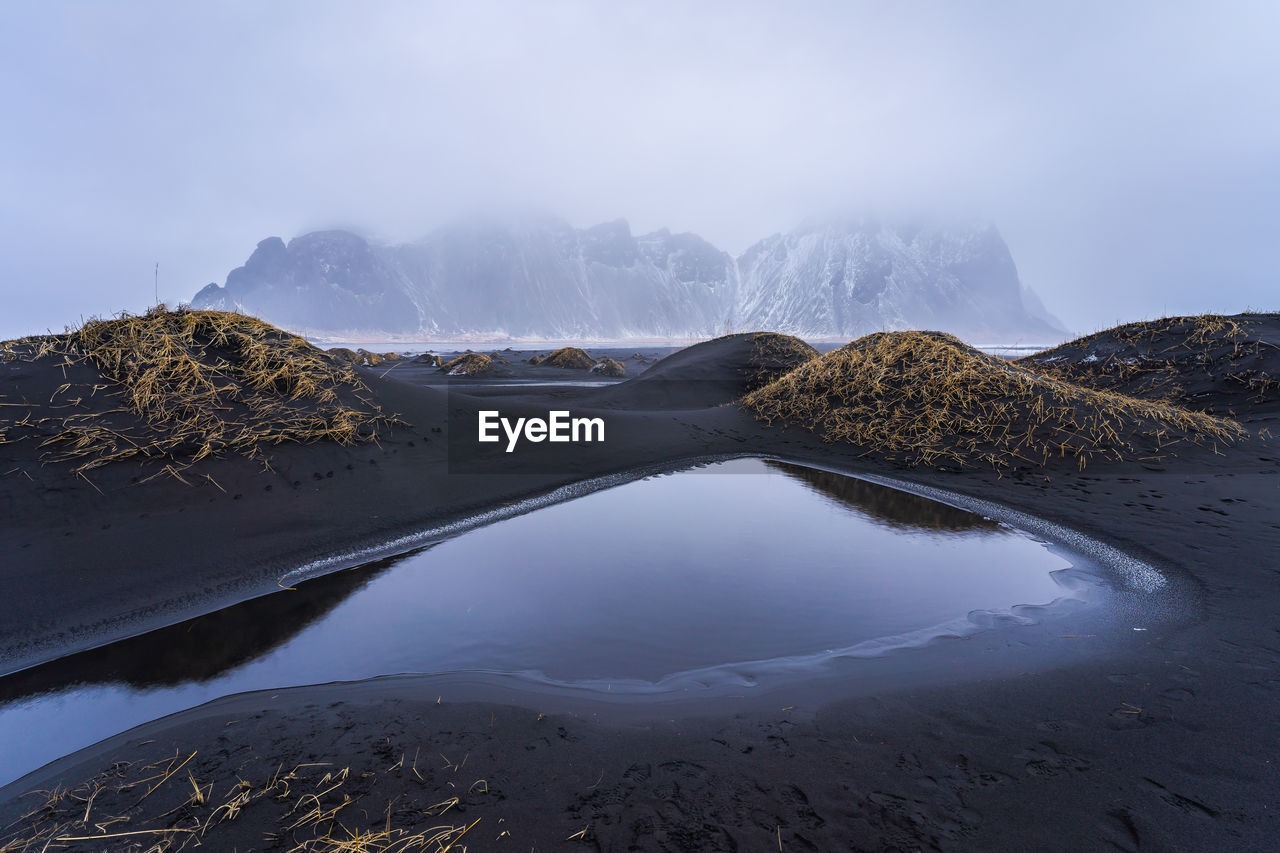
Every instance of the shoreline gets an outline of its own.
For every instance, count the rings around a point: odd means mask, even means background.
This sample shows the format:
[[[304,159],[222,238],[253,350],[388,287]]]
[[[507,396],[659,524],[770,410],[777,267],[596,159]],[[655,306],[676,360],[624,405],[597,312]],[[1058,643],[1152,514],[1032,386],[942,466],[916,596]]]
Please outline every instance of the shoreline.
[[[502,701],[450,701],[410,688],[396,698],[378,695],[384,684],[367,683],[248,694],[223,714],[218,703],[170,717],[58,761],[28,782],[68,781],[97,760],[156,760],[169,749],[214,751],[230,721],[254,766],[274,765],[322,733],[356,724],[332,759],[381,773],[399,757],[376,758],[383,737],[403,746],[455,742],[477,746],[476,772],[506,780],[500,803],[474,797],[467,814],[516,825],[536,849],[553,849],[584,825],[559,815],[591,813],[597,839],[654,839],[642,830],[651,825],[697,831],[660,807],[673,785],[712,774],[724,794],[701,793],[731,816],[734,801],[749,801],[783,828],[784,842],[883,844],[886,837],[933,849],[1029,845],[1052,850],[1111,844],[1134,848],[1129,823],[1146,848],[1175,849],[1184,838],[1259,850],[1280,826],[1261,797],[1280,777],[1269,757],[1276,754],[1272,723],[1279,722],[1274,685],[1266,688],[1248,673],[1274,659],[1268,634],[1275,582],[1249,570],[1261,561],[1280,566],[1280,537],[1268,523],[1266,498],[1280,487],[1280,476],[1214,469],[1200,463],[1169,465],[1164,471],[1061,474],[1047,493],[1031,482],[978,474],[933,476],[961,494],[1003,496],[1002,502],[1090,533],[1125,551],[1145,539],[1156,561],[1185,573],[1202,598],[1194,614],[1168,629],[1133,635],[1127,647],[1023,674],[1008,672],[966,681],[890,685],[862,697],[766,703],[663,721],[607,723],[536,694],[510,695]],[[775,784],[782,778],[802,792],[821,825],[782,804]],[[603,783],[628,788],[626,807],[601,804],[586,790],[603,770]],[[1217,526],[1214,549],[1195,544],[1197,515]],[[1143,515],[1127,521],[1115,509],[1160,493]],[[765,838],[725,817],[736,843],[751,846]],[[856,796],[838,787],[822,767],[845,766],[853,755],[858,760],[837,775],[855,784]],[[1200,494],[1176,496],[1168,484],[1203,478]],[[1202,756],[1205,772],[1193,771],[1176,758],[1186,748]],[[572,770],[594,756],[599,767],[571,786]],[[652,776],[639,781],[626,777],[638,756]],[[292,697],[305,704],[281,712],[272,696]],[[1227,498],[1226,517],[1197,508]],[[927,779],[941,783],[943,796],[920,794]],[[761,794],[728,779],[755,780],[770,792]],[[705,849],[730,849],[711,836],[698,836]],[[1016,816],[1040,808],[1043,820],[1029,824]],[[402,792],[407,781],[387,778],[388,792]],[[625,822],[600,823],[620,809]],[[507,728],[487,729],[495,714]],[[1217,775],[1229,762],[1231,778]]]
[[[668,672],[659,679],[598,678],[566,681],[537,671],[445,671],[382,676],[363,679],[372,685],[390,678],[429,685],[453,699],[529,704],[534,701],[569,712],[583,705],[598,707],[601,719],[643,719],[670,713],[707,715],[763,706],[772,696],[804,694],[810,703],[825,703],[867,690],[938,683],[937,662],[945,659],[963,681],[1017,671],[974,656],[971,647],[1016,642],[1024,648],[1018,667],[1044,668],[1061,660],[1062,652],[1051,648],[1053,632],[1125,639],[1122,613],[1137,609],[1160,610],[1162,624],[1186,620],[1193,603],[1181,578],[1163,576],[1143,564],[1135,574],[1130,559],[1100,542],[986,502],[901,483],[900,487],[984,516],[1023,539],[1038,542],[1067,561],[1055,574],[1057,593],[1052,598],[1017,600],[897,634],[889,634],[849,645],[764,659],[724,658],[703,666]],[[114,672],[135,690],[149,684],[136,669],[115,670],[129,650],[146,658],[155,644],[120,642],[94,656],[93,649],[10,674],[8,695],[0,700],[9,704],[37,700],[44,691],[65,689],[83,682],[83,701],[102,701],[123,709],[110,681],[100,681],[100,673]],[[187,700],[177,693],[168,701],[158,697],[176,687],[167,668],[146,700],[147,713],[183,714],[181,701],[189,710],[220,696],[198,687],[205,679],[181,687],[195,691]],[[169,632],[174,644],[184,644],[175,631],[211,635],[197,621],[176,623]],[[278,590],[258,599],[261,614],[288,607]],[[504,507],[502,517],[531,511],[553,499],[573,499],[551,494],[533,504]],[[396,543],[395,555],[406,556],[424,549],[424,541]],[[392,567],[400,560],[384,546],[368,556]],[[282,680],[273,687],[299,695],[300,680]],[[0,787],[8,783],[13,762],[0,762]],[[231,686],[234,682],[216,689],[229,694],[258,688]],[[714,460],[700,460],[679,470],[703,469]],[[351,573],[372,580],[388,569]],[[605,489],[621,479],[584,485]],[[308,586],[304,594],[311,600],[323,593]],[[205,677],[219,680],[227,670],[220,668]],[[629,483],[646,472],[629,472],[624,479]],[[33,732],[45,724],[31,720]],[[286,577],[281,585],[302,581]],[[114,741],[109,729],[101,734]]]
[[[466,836],[473,849],[496,849],[512,839],[536,849],[560,849],[571,836],[602,849],[827,849],[849,845],[881,849],[1176,849],[1185,846],[1264,850],[1280,830],[1269,792],[1280,788],[1280,662],[1273,635],[1280,568],[1280,456],[1261,435],[1276,415],[1255,411],[1246,424],[1252,437],[1225,451],[1191,447],[1178,459],[1100,463],[1016,471],[910,469],[868,457],[856,447],[826,443],[805,429],[764,426],[736,406],[722,366],[711,363],[704,379],[672,385],[668,409],[641,406],[643,388],[500,390],[482,397],[429,389],[364,372],[385,406],[407,420],[373,445],[279,447],[269,473],[245,459],[211,459],[190,470],[218,483],[129,482],[137,467],[119,463],[84,483],[34,463],[22,445],[0,446],[32,479],[12,478],[1,496],[16,523],[0,545],[6,588],[25,606],[0,613],[4,661],[41,656],[24,638],[64,650],[220,607],[256,588],[271,590],[287,568],[361,540],[382,542],[459,514],[508,509],[524,497],[626,470],[718,455],[775,458],[853,474],[929,495],[943,489],[962,505],[986,501],[1083,535],[1158,568],[1184,595],[1190,609],[1115,638],[1056,638],[1059,659],[1036,662],[1018,638],[996,631],[950,645],[923,678],[859,682],[849,669],[845,697],[790,688],[710,713],[672,710],[669,718],[608,723],[599,712],[498,690],[435,694],[424,683],[352,684],[246,694],[156,721],[56,762],[26,780],[82,782],[109,761],[153,762],[179,751],[200,783],[237,773],[261,782],[283,762],[318,760],[370,774],[356,792],[375,822],[388,801],[425,815],[459,788],[485,780],[441,820],[481,818],[488,835]],[[610,422],[609,453],[546,446],[518,472],[499,454],[476,453],[468,473],[454,472],[442,430],[497,400],[516,414],[563,406],[601,413]],[[279,816],[263,803],[218,842],[258,845]],[[23,802],[11,785],[0,792],[0,823],[14,819]],[[436,763],[405,775],[416,748]],[[63,530],[59,513],[80,520],[79,530]]]

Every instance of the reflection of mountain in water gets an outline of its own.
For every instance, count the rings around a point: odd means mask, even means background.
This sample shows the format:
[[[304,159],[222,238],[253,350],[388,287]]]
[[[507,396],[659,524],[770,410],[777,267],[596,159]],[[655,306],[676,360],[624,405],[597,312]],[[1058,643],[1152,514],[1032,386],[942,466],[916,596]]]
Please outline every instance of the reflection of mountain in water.
[[[56,660],[0,679],[0,704],[76,684],[125,683],[135,687],[159,687],[211,680],[245,663],[261,657],[283,645],[407,555],[400,555],[310,580],[293,589],[256,598],[190,620]]]
[[[994,532],[1000,530],[998,523],[971,512],[890,487],[827,471],[766,459],[767,464],[808,486],[813,491],[833,499],[865,516],[870,520],[892,527],[954,532]]]

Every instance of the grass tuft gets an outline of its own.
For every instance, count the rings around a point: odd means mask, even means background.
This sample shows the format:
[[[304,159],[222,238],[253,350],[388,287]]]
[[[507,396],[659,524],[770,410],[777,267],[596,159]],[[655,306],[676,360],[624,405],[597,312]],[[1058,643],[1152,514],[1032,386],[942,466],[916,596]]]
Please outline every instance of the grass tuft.
[[[1066,457],[1082,468],[1093,459],[1157,459],[1185,444],[1227,444],[1247,436],[1240,424],[1172,406],[1081,387],[987,355],[946,334],[935,332],[889,332],[870,335],[808,362],[740,400],[761,422],[801,424],[831,442],[847,442],[910,465],[1011,467],[1042,465]]]
[[[603,357],[591,367],[591,372],[604,376],[611,377],[623,377],[626,372],[626,365],[619,361],[608,357]]]
[[[0,853],[31,853],[68,849],[172,853],[183,850],[277,849],[291,853],[462,853],[483,818],[452,820],[444,816],[449,807],[483,807],[488,801],[488,785],[482,779],[441,805],[427,805],[439,791],[409,789],[380,807],[369,789],[380,774],[370,768],[358,773],[323,762],[279,766],[258,776],[229,773],[218,765],[194,766],[195,752],[185,756],[179,752],[151,764],[121,761],[81,785],[26,793],[26,812],[0,830]]]
[[[485,374],[493,368],[493,359],[486,355],[477,353],[465,353],[439,365],[441,369],[451,376],[475,376]]]
[[[1242,314],[1233,316],[1211,315],[1169,317],[1153,321],[1131,323],[1098,332],[1018,360],[1019,364],[1045,374],[1096,389],[1113,391],[1150,400],[1161,400],[1214,414],[1225,408],[1240,413],[1259,406],[1275,406],[1280,400],[1280,345],[1275,332],[1276,315]]]
[[[534,356],[529,359],[529,363],[542,366],[570,369],[577,369],[590,370],[597,362],[582,349],[575,347],[564,347],[553,351],[544,356]]]
[[[328,355],[339,361],[356,365],[373,367],[389,362],[402,360],[402,355],[393,352],[379,353],[371,352],[362,348],[355,350],[343,347],[335,347],[327,350]]]
[[[50,415],[20,423],[0,420],[0,434],[19,425],[37,431],[47,461],[73,461],[77,474],[116,461],[140,457],[188,464],[210,456],[232,452],[259,457],[264,447],[289,442],[335,441],[346,445],[371,438],[385,418],[376,405],[361,396],[367,390],[350,365],[333,358],[302,339],[250,316],[218,311],[168,310],[161,306],[144,314],[92,320],[66,333],[29,338],[0,344],[0,358],[44,363],[63,372],[90,367],[88,383],[61,385],[47,404]]]
[[[770,382],[800,365],[818,357],[818,351],[802,340],[793,336],[767,332],[760,332],[751,334],[752,350],[749,362],[748,390],[754,390]]]

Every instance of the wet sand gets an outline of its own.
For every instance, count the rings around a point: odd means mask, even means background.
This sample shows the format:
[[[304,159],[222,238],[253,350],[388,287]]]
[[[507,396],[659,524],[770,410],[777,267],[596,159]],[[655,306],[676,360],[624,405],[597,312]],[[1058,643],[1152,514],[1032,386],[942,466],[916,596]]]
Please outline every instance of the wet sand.
[[[274,452],[271,473],[244,459],[206,460],[198,469],[219,483],[131,482],[141,471],[123,463],[99,471],[90,485],[37,461],[27,445],[0,445],[6,475],[0,499],[7,520],[0,558],[8,604],[0,614],[0,667],[8,671],[197,615],[277,588],[281,575],[299,565],[456,520],[588,478],[659,469],[711,454],[765,454],[849,472],[885,475],[996,502],[1073,528],[1148,561],[1193,590],[1189,614],[1053,668],[900,686],[837,701],[776,703],[778,707],[622,725],[549,701],[471,702],[415,693],[412,685],[361,684],[235,696],[112,739],[0,790],[0,825],[22,808],[22,791],[89,778],[115,760],[142,762],[192,750],[195,777],[266,776],[281,762],[325,761],[368,774],[359,793],[374,825],[395,796],[398,809],[429,806],[472,786],[445,820],[482,820],[466,838],[469,849],[563,849],[579,841],[603,850],[804,849],[1274,849],[1280,785],[1280,653],[1274,617],[1280,596],[1280,452],[1257,431],[1276,428],[1276,412],[1253,410],[1246,425],[1256,436],[1233,450],[1194,449],[1161,464],[1115,463],[1008,474],[903,469],[796,429],[765,428],[734,405],[738,353],[711,350],[667,384],[501,391],[503,411],[544,415],[549,405],[604,414],[610,431],[604,447],[543,445],[515,465],[497,449],[450,457],[444,430],[467,425],[492,399],[365,372],[380,401],[408,422],[374,445],[283,447]],[[279,817],[266,809],[246,811],[225,844],[257,844]],[[416,753],[431,758],[407,776],[396,760]]]

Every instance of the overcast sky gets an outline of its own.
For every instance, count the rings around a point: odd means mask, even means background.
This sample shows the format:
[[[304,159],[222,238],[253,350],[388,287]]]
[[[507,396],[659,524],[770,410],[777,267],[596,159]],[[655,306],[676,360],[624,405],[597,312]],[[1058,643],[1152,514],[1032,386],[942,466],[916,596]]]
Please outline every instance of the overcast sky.
[[[637,232],[662,227],[695,231],[735,255],[757,239],[831,212],[958,213],[993,219],[1011,247],[1023,280],[1076,332],[1165,313],[1280,308],[1280,3],[1075,2],[597,3],[57,2],[43,0],[0,7],[0,293],[0,337],[57,329],[90,315],[142,309],[152,300],[152,266],[159,260],[161,299],[177,303],[244,262],[259,239],[346,226],[387,242],[417,238],[457,215],[492,206],[544,209],[580,226],[624,216]]]

